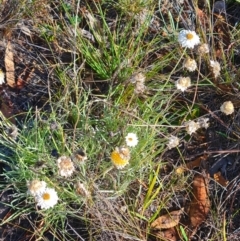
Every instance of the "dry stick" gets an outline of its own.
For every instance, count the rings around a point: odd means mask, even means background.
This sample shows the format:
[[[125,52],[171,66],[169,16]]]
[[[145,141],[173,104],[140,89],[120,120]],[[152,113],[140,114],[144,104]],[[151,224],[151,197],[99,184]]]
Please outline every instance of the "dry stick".
[[[232,153],[239,153],[240,151],[240,149],[234,149],[232,150],[220,150],[216,151],[218,150],[214,151],[205,151],[199,154],[217,154]]]
[[[13,48],[10,41],[8,41],[7,46],[5,51],[5,55],[4,59],[6,71],[6,80],[8,85],[13,88],[16,86],[15,79],[15,70],[14,61]]]
[[[240,149],[235,149],[231,150],[217,150],[209,151],[205,151],[198,153],[195,155],[189,156],[187,159],[189,160],[195,158],[199,156],[214,154],[224,154],[228,153],[226,154],[235,153],[240,153]]]

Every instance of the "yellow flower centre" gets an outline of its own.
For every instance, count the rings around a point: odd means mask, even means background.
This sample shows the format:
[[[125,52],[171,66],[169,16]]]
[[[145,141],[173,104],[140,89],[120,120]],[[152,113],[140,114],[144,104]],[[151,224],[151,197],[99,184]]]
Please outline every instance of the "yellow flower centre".
[[[114,150],[111,154],[111,158],[114,165],[115,164],[117,166],[126,165],[124,164],[128,163],[128,160],[123,159],[121,156],[119,152],[115,151]]]
[[[131,142],[133,141],[133,138],[128,138],[128,141]]]
[[[42,196],[42,197],[45,201],[50,200],[50,194],[48,193],[44,193]]]
[[[192,33],[188,33],[186,36],[187,39],[190,40],[194,38],[194,35]]]

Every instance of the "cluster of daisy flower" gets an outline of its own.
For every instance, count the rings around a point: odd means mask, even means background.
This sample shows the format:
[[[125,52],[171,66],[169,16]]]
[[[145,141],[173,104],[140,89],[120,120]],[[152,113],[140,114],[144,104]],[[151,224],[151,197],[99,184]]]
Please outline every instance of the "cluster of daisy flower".
[[[35,179],[27,183],[28,191],[29,195],[30,193],[34,198],[37,206],[40,206],[41,209],[47,209],[51,208],[56,205],[58,201],[58,197],[57,193],[54,188],[49,188],[48,189],[47,184],[45,181],[41,181],[37,179]]]
[[[196,121],[189,121],[184,124],[186,131],[189,135],[191,135],[197,131],[198,129],[203,128],[207,129],[209,126],[209,118],[200,118]],[[221,112],[227,115],[229,115],[233,113],[234,111],[234,106],[232,102],[230,101],[226,101],[221,105],[220,110]],[[167,146],[169,150],[178,146],[180,142],[180,139],[177,137],[172,135],[168,138],[168,142]]]
[[[181,30],[178,36],[178,41],[180,45],[184,48],[187,48],[192,49],[196,46],[198,45],[198,47],[197,51],[200,56],[204,55],[208,53],[209,53],[209,48],[208,44],[205,43],[201,44],[199,36],[197,35],[195,31],[187,30]],[[183,92],[188,88],[191,86],[191,81],[190,77],[179,77],[175,84],[177,89],[182,91]],[[183,68],[188,70],[190,72],[194,72],[197,68],[197,61],[189,57],[188,57],[184,60],[183,67]],[[210,66],[212,70],[212,72],[215,78],[216,78],[220,75],[221,67],[218,61],[212,60],[210,60]]]
[[[35,179],[31,181],[27,181],[28,193],[29,194],[34,197],[36,205],[41,207],[39,208],[43,209],[47,209],[51,208],[56,205],[59,199],[56,191],[52,188],[47,187],[47,183],[45,181],[41,181],[37,179]],[[57,160],[56,162],[58,170],[58,174],[63,177],[67,178],[72,176],[76,169],[75,168],[74,162],[78,161],[78,163],[80,162],[81,163],[87,159],[85,152],[80,149],[73,153],[74,154],[70,157],[66,156],[60,156]],[[90,194],[86,189],[82,183],[78,182],[76,185],[76,189],[78,193],[88,197],[90,196]]]
[[[126,146],[118,147],[116,147],[114,151],[111,154],[111,159],[113,164],[117,169],[121,169],[125,167],[128,164],[131,157],[129,148],[127,147],[135,147],[138,143],[138,138],[136,134],[134,133],[128,133],[126,137],[125,138]]]
[[[197,35],[195,31],[187,30],[181,30],[178,36],[178,41],[181,47],[185,48],[194,49],[198,45],[197,52],[201,57],[210,52],[208,44],[205,43],[201,44],[199,36]],[[199,128],[203,128],[207,129],[209,125],[209,118],[202,118],[197,121],[189,121],[184,124],[187,134],[191,135],[196,132]],[[181,75],[175,83],[177,89],[183,92],[187,90],[191,85],[191,77],[182,77]],[[183,68],[191,72],[197,70],[197,61],[187,56],[183,63]],[[227,115],[231,115],[234,111],[234,104],[230,101],[225,101],[220,107],[220,111]],[[216,79],[220,75],[221,67],[218,61],[213,60],[209,60],[209,64],[213,75]],[[178,146],[180,142],[179,138],[175,136],[171,135],[168,139],[168,150]]]
[[[79,163],[79,162],[82,163],[87,159],[86,153],[81,149],[80,149],[73,153],[74,154],[70,157],[66,156],[61,156],[57,159],[57,163],[58,171],[59,175],[63,177],[71,177],[73,174],[75,170],[74,162]]]
[[[186,132],[190,135],[191,135],[197,131],[198,129],[203,128],[207,129],[209,126],[209,122],[208,124],[209,118],[201,118],[196,121],[189,121],[184,124],[185,128],[186,128]],[[168,141],[167,145],[168,149],[171,149],[177,147],[180,143],[180,139],[176,136],[171,135],[168,139]]]

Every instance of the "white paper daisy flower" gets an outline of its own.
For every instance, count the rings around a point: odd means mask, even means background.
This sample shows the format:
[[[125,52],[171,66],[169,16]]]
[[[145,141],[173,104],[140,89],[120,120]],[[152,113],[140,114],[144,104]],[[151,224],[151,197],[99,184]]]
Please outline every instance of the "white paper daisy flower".
[[[73,163],[70,157],[62,156],[57,159],[57,163],[59,171],[59,174],[64,177],[70,177],[73,173],[75,170],[74,164]]]
[[[136,134],[134,133],[128,133],[126,137],[125,136],[126,144],[127,146],[131,147],[135,147],[138,143],[138,139]]]
[[[221,112],[222,112],[227,115],[229,115],[233,113],[234,111],[234,106],[232,102],[231,101],[227,101],[223,103],[220,108]]]
[[[31,194],[33,196],[35,196],[39,194],[41,192],[45,190],[46,186],[47,185],[45,181],[41,181],[36,179],[28,182],[27,181],[28,193]]]
[[[177,89],[181,90],[183,92],[189,87],[191,86],[191,81],[190,77],[180,77],[176,82],[175,84]]]
[[[186,30],[182,30],[182,32],[181,30],[178,36],[178,41],[182,47],[190,48],[193,49],[195,45],[201,44],[200,43],[200,39],[198,35],[197,35],[195,31]]]
[[[46,189],[38,194],[35,198],[36,200],[37,206],[40,206],[41,209],[47,209],[51,208],[57,204],[58,200],[58,196],[56,191],[52,188],[46,188]]]

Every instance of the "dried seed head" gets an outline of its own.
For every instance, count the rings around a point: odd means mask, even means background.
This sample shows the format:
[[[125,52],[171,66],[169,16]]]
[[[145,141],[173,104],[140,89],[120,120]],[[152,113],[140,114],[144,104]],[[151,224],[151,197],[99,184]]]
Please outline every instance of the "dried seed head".
[[[90,193],[86,188],[84,184],[78,181],[76,184],[76,189],[77,193],[88,198],[90,197]]]
[[[133,74],[131,78],[130,79],[131,82],[134,83],[139,82],[144,83],[146,78],[144,74],[140,72],[138,73]]]
[[[70,177],[73,173],[75,170],[75,168],[72,161],[70,157],[62,156],[57,159],[58,170],[59,168],[59,174],[64,177]]]
[[[18,132],[18,128],[14,125],[13,125],[9,127],[7,131],[8,131],[8,135],[15,140],[17,139],[19,133]]]
[[[81,149],[79,149],[73,153],[73,155],[71,157],[73,161],[83,163],[87,160],[87,156],[85,152],[84,153],[83,149],[79,148]]]
[[[39,179],[35,179],[31,181],[29,181],[27,182],[28,192],[29,193],[33,196],[37,196],[36,195],[44,190],[45,190],[47,184],[46,183],[46,182],[38,180]]]
[[[210,60],[210,65],[212,68],[213,73],[215,78],[217,78],[220,74],[221,68],[219,62],[217,61]]]
[[[178,146],[180,141],[178,137],[171,135],[168,139],[168,144],[167,145],[169,149],[170,149],[174,148]]]
[[[234,107],[232,102],[231,101],[227,101],[223,103],[220,108],[221,112],[222,112],[227,115],[229,115],[233,113],[234,111]]]
[[[187,58],[184,62],[183,67],[187,69],[188,71],[192,72],[196,70],[197,68],[197,64],[195,60],[190,58]]]
[[[190,121],[186,123],[185,124],[187,133],[190,135],[193,133],[195,133],[200,127],[199,123],[198,123],[194,121]]]
[[[201,44],[198,48],[198,52],[201,56],[202,55],[209,53],[209,48],[208,44],[204,43],[205,44]]]
[[[177,88],[178,89],[182,91],[183,92],[189,87],[191,86],[191,81],[190,77],[180,77],[176,82],[175,84]]]

